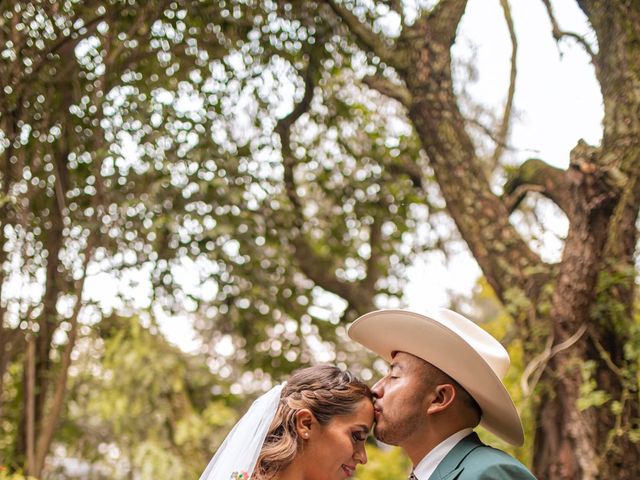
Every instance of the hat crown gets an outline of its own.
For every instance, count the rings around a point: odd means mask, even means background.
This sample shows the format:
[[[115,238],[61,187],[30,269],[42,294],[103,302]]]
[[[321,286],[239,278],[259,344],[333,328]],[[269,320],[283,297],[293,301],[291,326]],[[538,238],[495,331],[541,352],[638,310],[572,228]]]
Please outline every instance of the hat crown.
[[[454,379],[476,400],[482,411],[481,424],[504,440],[514,445],[522,445],[524,434],[518,412],[502,380],[507,372],[510,361],[506,349],[491,335],[469,319],[448,309],[439,309],[427,314],[397,309],[389,309],[370,312],[358,318],[348,329],[349,336],[388,361],[392,361],[394,352],[403,352],[416,356],[437,367]]]
[[[439,323],[444,327],[449,329],[464,341],[483,358],[498,378],[502,380],[505,376],[510,366],[510,359],[507,351],[500,342],[474,322],[451,310],[443,308],[439,308],[431,314],[428,313],[425,315]]]

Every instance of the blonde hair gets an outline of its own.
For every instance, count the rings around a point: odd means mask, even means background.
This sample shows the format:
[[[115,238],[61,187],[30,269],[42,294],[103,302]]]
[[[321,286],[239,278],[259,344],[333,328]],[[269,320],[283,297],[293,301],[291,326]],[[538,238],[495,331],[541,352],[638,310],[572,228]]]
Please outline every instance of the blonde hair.
[[[300,370],[293,374],[282,391],[281,400],[258,458],[253,478],[260,480],[272,479],[292,462],[301,447],[301,441],[297,434],[295,414],[302,409],[309,409],[321,425],[327,424],[334,416],[353,413],[358,403],[365,399],[372,400],[372,394],[368,386],[348,371],[341,371],[338,367],[327,365],[318,365]]]

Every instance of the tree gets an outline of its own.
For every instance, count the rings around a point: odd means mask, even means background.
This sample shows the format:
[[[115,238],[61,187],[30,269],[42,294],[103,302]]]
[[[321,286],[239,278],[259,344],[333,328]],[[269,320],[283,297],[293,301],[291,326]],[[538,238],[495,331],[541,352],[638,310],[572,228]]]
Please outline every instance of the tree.
[[[0,406],[20,428],[2,437],[1,448],[38,477],[54,439],[65,442],[58,425],[66,416],[68,373],[80,338],[87,338],[111,316],[83,294],[85,277],[103,269],[125,281],[128,271],[144,271],[153,292],[144,309],[158,307],[192,316],[216,374],[239,378],[242,370],[267,378],[284,375],[298,366],[321,358],[362,369],[371,360],[343,341],[346,322],[377,305],[398,304],[406,278],[405,269],[421,251],[448,248],[451,220],[478,262],[489,285],[514,319],[512,336],[520,342],[533,405],[534,469],[541,478],[628,478],[638,461],[638,323],[634,321],[638,200],[638,7],[632,2],[578,1],[591,23],[598,46],[560,28],[546,0],[554,38],[575,40],[592,57],[606,109],[601,146],[576,145],[567,170],[552,168],[538,158],[526,161],[501,185],[494,180],[504,170],[516,76],[516,41],[508,2],[501,1],[514,46],[509,92],[495,132],[480,125],[497,147],[487,159],[475,134],[479,124],[454,88],[452,48],[466,1],[442,0],[432,7],[388,1],[246,2],[80,0],[64,2],[18,2],[2,7],[1,124]],[[570,223],[560,264],[544,263],[514,226],[512,211],[546,199],[557,204]],[[379,16],[391,13],[399,19],[399,31],[380,29]],[[196,287],[181,285],[178,273],[186,265],[193,267]],[[124,284],[116,293],[124,307],[135,309]],[[231,343],[235,358],[216,354],[220,341]],[[16,293],[15,284],[30,286]]]
[[[563,171],[535,158],[524,163],[504,186],[503,196],[493,193],[487,166],[478,153],[453,88],[451,50],[466,4],[465,0],[443,0],[431,9],[422,9],[412,24],[405,23],[401,3],[386,3],[401,17],[401,31],[397,39],[387,38],[372,28],[376,10],[354,2],[327,1],[333,11],[343,22],[343,36],[358,45],[378,67],[378,74],[367,83],[402,103],[422,143],[448,211],[496,294],[514,312],[519,336],[525,340],[528,361],[534,361],[542,372],[534,408],[537,425],[533,469],[540,478],[631,478],[640,458],[639,437],[638,358],[634,346],[638,339],[634,313],[638,208],[640,204],[639,96],[640,68],[638,45],[640,38],[640,8],[635,2],[578,1],[597,38],[598,49],[582,38],[559,28],[549,2],[544,2],[548,10],[555,39],[574,38],[590,54],[601,87],[605,110],[602,143],[595,147],[580,141],[572,151],[569,168]],[[561,262],[553,265],[543,262],[511,224],[510,214],[531,191],[537,191],[560,207],[570,222]],[[515,63],[501,127],[496,133],[497,160],[507,137],[515,75]],[[501,2],[512,33],[508,2]],[[388,70],[395,72],[396,79],[389,79]]]
[[[231,41],[244,31],[240,22],[226,22],[219,7],[189,3],[194,18],[219,19],[220,31],[195,24],[186,34],[180,6],[163,2],[68,2],[26,2],[2,3],[2,97],[0,101],[1,124],[0,217],[2,232],[0,239],[0,407],[8,369],[19,364],[23,387],[17,392],[23,402],[14,420],[19,427],[10,456],[13,466],[24,465],[27,473],[39,478],[63,409],[72,354],[84,322],[97,311],[83,296],[85,280],[90,263],[95,269],[102,260],[114,274],[159,258],[172,260],[172,247],[154,242],[158,237],[148,225],[150,218],[164,218],[167,209],[177,213],[182,185],[170,180],[181,167],[169,161],[183,154],[190,140],[175,124],[183,121],[169,114],[166,124],[157,109],[144,110],[140,103],[165,89],[172,89],[201,66],[227,51],[220,42]],[[130,165],[123,147],[130,137],[171,153],[154,163]],[[152,122],[175,133],[176,143],[171,143],[151,129]],[[155,277],[163,281],[163,264],[159,261]],[[206,49],[194,47],[193,36],[197,36]]]
[[[144,328],[140,318],[123,318],[112,316],[104,319],[93,334],[83,339],[70,383],[69,398],[58,434],[65,451],[64,457],[82,460],[95,467],[95,476],[102,478],[193,478],[201,474],[211,457],[213,449],[221,442],[238,417],[237,410],[247,409],[246,400],[224,394],[224,384],[210,372],[202,355],[186,354],[168,343],[153,324]],[[210,387],[215,384],[220,391],[213,395]]]
[[[297,269],[289,236],[293,214],[304,214],[288,206],[278,160],[260,160],[273,153],[273,128],[279,103],[272,93],[297,81],[289,69],[298,67],[312,48],[310,41],[301,52],[294,42],[301,39],[300,23],[273,24],[280,6],[191,2],[75,1],[62,3],[20,2],[2,6],[1,36],[4,41],[2,71],[0,200],[2,233],[0,284],[0,407],[11,428],[2,445],[11,465],[39,477],[65,414],[71,364],[80,341],[101,325],[105,312],[99,302],[85,296],[85,279],[106,270],[124,282],[114,293],[124,307],[135,308],[127,292],[127,272],[146,269],[154,293],[149,303],[173,311],[199,313],[198,326],[213,344],[224,336],[233,336],[236,349],[235,362],[225,361],[240,368],[280,374],[314,359],[308,338],[335,337],[333,323],[315,320],[311,308],[318,305],[316,286]],[[327,159],[310,169],[321,180],[314,192],[315,199],[337,197],[335,208],[325,201],[314,208],[331,207],[323,219],[308,229],[322,255],[308,257],[306,265],[317,269],[316,260],[332,262],[330,269],[356,279],[366,241],[362,234],[374,220],[375,207],[383,193],[397,203],[397,218],[387,222],[384,238],[398,242],[406,230],[406,178],[386,180],[394,195],[375,189],[381,169],[377,164],[390,148],[370,135],[376,154],[365,168],[354,168],[352,154],[342,164],[329,158],[319,132],[306,146]],[[183,288],[175,278],[175,269],[187,260],[199,268],[203,288],[197,293]],[[338,119],[352,115],[343,103],[337,102],[319,119]],[[253,94],[252,112],[234,107]],[[363,301],[370,307],[374,289],[370,281]],[[311,13],[302,26],[315,36]],[[399,151],[417,148],[410,138],[406,145],[393,145]],[[259,87],[269,73],[275,85],[270,88]],[[356,201],[365,195],[370,197],[364,209]],[[359,122],[371,120],[362,108]],[[398,286],[390,284],[389,293],[398,292]],[[356,189],[350,180],[361,177]],[[399,254],[395,269],[402,267]]]

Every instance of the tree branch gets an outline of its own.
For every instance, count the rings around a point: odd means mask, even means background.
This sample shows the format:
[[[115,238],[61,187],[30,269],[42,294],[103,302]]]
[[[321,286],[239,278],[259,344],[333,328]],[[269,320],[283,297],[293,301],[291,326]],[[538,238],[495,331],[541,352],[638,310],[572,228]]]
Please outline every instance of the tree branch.
[[[396,100],[409,109],[412,101],[411,95],[407,88],[402,85],[394,83],[387,79],[378,75],[373,76],[365,76],[362,81],[369,87],[378,91],[382,94]]]
[[[516,150],[513,146],[505,142],[501,142],[496,136],[495,132],[491,131],[493,130],[475,118],[465,118],[465,122],[474,126],[481,130],[481,131],[491,139],[491,141],[502,146],[503,150]]]
[[[415,160],[406,155],[401,155],[386,167],[388,172],[394,174],[406,175],[411,181],[414,187],[418,189],[426,190],[423,178],[423,172],[417,164]]]
[[[314,62],[318,59],[311,61],[304,75],[305,91],[303,97],[300,102],[296,104],[292,112],[278,121],[274,130],[280,135],[284,169],[284,178],[286,193],[296,213],[294,220],[293,236],[294,254],[302,272],[315,283],[324,289],[342,297],[359,312],[362,313],[373,308],[373,292],[358,283],[351,283],[339,280],[327,265],[331,265],[331,260],[317,254],[304,238],[303,231],[303,206],[296,190],[294,171],[296,161],[292,153],[290,141],[291,126],[309,109],[315,86],[314,78],[316,66]],[[375,277],[376,273],[372,271],[370,276]],[[310,54],[311,59],[316,58]]]
[[[35,452],[35,469],[34,476],[40,477],[44,464],[45,459],[51,445],[56,426],[57,426],[64,403],[64,397],[66,392],[68,373],[71,362],[71,355],[76,343],[79,323],[79,315],[83,305],[82,298],[87,269],[89,263],[93,254],[95,241],[97,236],[97,230],[93,230],[88,237],[83,267],[82,276],[76,283],[75,289],[77,298],[71,318],[69,320],[71,327],[68,336],[68,340],[62,358],[60,369],[56,383],[55,390],[50,409],[43,424],[41,433],[39,436]]]
[[[36,474],[37,466],[35,455],[35,399],[36,377],[35,369],[36,359],[36,352],[35,339],[30,334],[27,341],[27,351],[25,363],[26,371],[25,403],[26,415],[26,469],[28,474]]]
[[[290,144],[290,131],[291,127],[302,115],[308,111],[313,97],[315,85],[313,78],[315,74],[315,66],[311,61],[304,75],[304,86],[305,86],[303,98],[294,107],[292,112],[278,121],[275,127],[275,130],[281,138],[282,148],[287,157],[287,161],[293,162]]]
[[[439,42],[450,46],[454,43],[458,26],[466,8],[467,0],[441,0],[428,15],[428,22],[436,33],[434,36],[438,38]]]
[[[553,12],[550,0],[542,0],[545,7],[552,26],[552,34],[555,40],[558,41],[564,37],[574,38],[585,50],[589,56],[593,64],[596,65],[596,56],[591,47],[583,37],[573,32],[563,31],[561,30]]]
[[[90,20],[81,27],[86,29],[86,33],[80,34],[79,30],[75,30],[68,35],[63,37],[50,47],[51,48],[40,56],[40,61],[36,62],[30,73],[19,79],[16,85],[28,85],[30,80],[36,77],[38,73],[47,62],[50,55],[52,55],[65,48],[73,50],[80,41],[87,38],[95,32],[98,24],[109,15],[114,14],[113,9],[109,9],[107,13],[97,16]],[[76,18],[72,24],[77,20]]]
[[[294,169],[296,161],[292,153],[290,139],[292,125],[309,109],[314,92],[315,84],[313,77],[315,72],[315,66],[311,60],[304,75],[304,96],[294,107],[292,112],[278,121],[275,127],[275,131],[280,136],[284,170],[284,178],[286,193],[288,198],[296,212],[294,219],[293,241],[295,249],[295,256],[303,272],[318,285],[341,296],[348,296],[348,292],[344,290],[344,286],[326,268],[326,261],[314,252],[303,237],[303,207],[302,202],[297,193],[294,175]]]
[[[363,23],[352,13],[347,9],[340,5],[334,0],[325,0],[340,19],[342,19],[356,39],[358,43],[363,49],[376,55],[385,63],[397,69],[404,69],[407,65],[407,59],[392,48],[389,48],[380,38],[380,36],[373,32],[368,26]]]
[[[516,209],[527,193],[534,191],[540,193],[554,202],[571,219],[571,196],[569,179],[565,170],[553,167],[538,158],[531,158],[524,162],[505,184],[502,198],[510,212]]]
[[[13,361],[17,353],[25,351],[26,338],[24,332],[18,327],[9,330],[2,325],[0,325],[0,417],[2,416],[3,404],[4,382],[4,376],[10,363]]]
[[[383,220],[378,216],[374,216],[373,221],[370,227],[369,239],[370,247],[370,255],[366,263],[366,277],[363,279],[362,284],[366,291],[374,293],[375,289],[375,285],[381,274],[379,266],[380,260],[383,254],[382,251],[382,228]]]
[[[500,0],[509,32],[512,48],[510,75],[510,80],[506,103],[504,108],[501,125],[496,135],[496,147],[492,156],[492,165],[496,167],[504,151],[504,145],[506,144],[510,126],[517,73],[517,67],[516,62],[518,45],[513,22],[511,11],[508,0]]]
[[[466,7],[466,0],[441,0],[429,14],[421,16],[410,29],[405,29],[401,37],[403,45],[411,60],[406,70],[398,72],[412,95],[412,102],[408,113],[427,155],[436,180],[447,205],[447,209],[487,279],[499,298],[504,301],[516,288],[535,301],[539,296],[544,279],[542,274],[533,280],[530,271],[548,272],[548,268],[511,225],[505,203],[493,193],[486,172],[486,161],[481,160],[465,126],[465,121],[459,108],[451,76],[451,46],[455,40],[458,26]]]

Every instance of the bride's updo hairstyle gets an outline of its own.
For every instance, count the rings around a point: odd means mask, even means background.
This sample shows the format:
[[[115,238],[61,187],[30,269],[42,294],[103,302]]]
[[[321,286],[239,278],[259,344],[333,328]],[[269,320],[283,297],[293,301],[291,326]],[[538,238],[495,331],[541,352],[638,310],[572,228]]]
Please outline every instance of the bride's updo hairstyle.
[[[302,442],[297,433],[295,414],[302,409],[309,409],[321,425],[327,424],[334,416],[355,413],[358,403],[365,399],[373,400],[369,387],[351,373],[329,365],[318,365],[299,370],[292,375],[283,389],[279,405],[258,458],[253,479],[266,480],[274,477],[291,463],[301,448]]]

